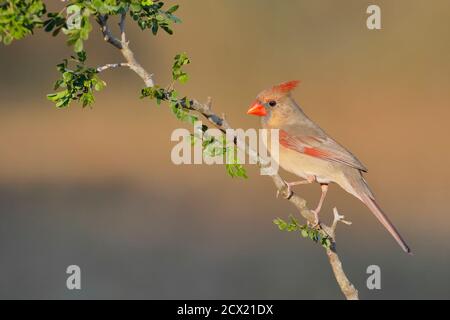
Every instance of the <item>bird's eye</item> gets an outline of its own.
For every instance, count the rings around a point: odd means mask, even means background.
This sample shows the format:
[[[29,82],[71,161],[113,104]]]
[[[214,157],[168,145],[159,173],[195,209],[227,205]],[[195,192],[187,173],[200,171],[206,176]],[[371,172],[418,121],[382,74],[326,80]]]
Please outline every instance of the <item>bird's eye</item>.
[[[277,101],[271,100],[269,103],[270,106],[272,107],[276,106],[277,103],[275,102]]]

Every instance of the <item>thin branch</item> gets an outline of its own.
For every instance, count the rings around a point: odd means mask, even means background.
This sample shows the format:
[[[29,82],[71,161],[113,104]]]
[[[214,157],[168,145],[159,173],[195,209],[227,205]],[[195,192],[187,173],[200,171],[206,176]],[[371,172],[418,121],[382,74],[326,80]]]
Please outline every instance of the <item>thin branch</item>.
[[[122,45],[121,41],[114,37],[107,23],[108,17],[107,15],[98,15],[97,20],[98,23],[100,24],[102,33],[105,41],[106,41],[114,46],[119,49],[122,49]]]
[[[122,43],[126,43],[127,42],[126,38],[125,27],[125,23],[127,11],[124,11],[121,15],[119,25],[121,37],[121,41]]]
[[[96,72],[101,72],[111,68],[126,67],[130,67],[129,63],[115,63],[111,64],[107,64],[103,66],[101,66],[96,69],[98,71]]]
[[[336,251],[336,244],[334,238],[337,221],[331,227],[321,223],[317,226],[332,237],[332,242],[331,249],[327,249],[326,252],[336,279],[342,291],[347,299],[352,300],[358,299],[358,292],[348,279],[343,269],[342,264]],[[147,87],[152,87],[155,85],[151,74],[146,71],[138,62],[135,58],[134,53],[130,50],[128,41],[120,41],[113,36],[110,31],[107,24],[107,17],[99,16],[98,21],[101,27],[105,40],[120,50],[128,64],[128,67],[136,73],[144,82]],[[296,207],[299,212],[305,219],[313,224],[315,223],[315,218],[313,212],[306,206],[306,200],[297,195],[289,189],[284,181],[278,173],[271,176],[271,177],[277,189],[282,196]],[[211,109],[212,104],[209,98],[207,103],[203,104],[195,100],[191,101],[189,109],[197,112],[204,116],[209,122],[224,132],[228,129],[233,129],[224,118],[217,115]],[[257,152],[247,146],[245,142],[241,141],[235,137],[235,143],[237,147],[242,149],[254,160],[262,167],[266,166],[267,162],[259,156]],[[121,19],[120,27],[122,34],[122,39],[124,39],[124,22],[125,18]]]

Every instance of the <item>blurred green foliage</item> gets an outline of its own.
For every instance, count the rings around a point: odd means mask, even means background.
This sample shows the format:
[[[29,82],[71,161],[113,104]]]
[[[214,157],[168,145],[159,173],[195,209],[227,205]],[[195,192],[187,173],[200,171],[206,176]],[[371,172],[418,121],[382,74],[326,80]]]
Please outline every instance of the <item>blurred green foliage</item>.
[[[14,0],[2,1],[0,0],[0,41],[7,45],[11,43],[12,41],[21,39],[28,35],[33,33],[34,28],[42,27],[43,23],[41,18],[46,11],[44,3],[40,0]]]

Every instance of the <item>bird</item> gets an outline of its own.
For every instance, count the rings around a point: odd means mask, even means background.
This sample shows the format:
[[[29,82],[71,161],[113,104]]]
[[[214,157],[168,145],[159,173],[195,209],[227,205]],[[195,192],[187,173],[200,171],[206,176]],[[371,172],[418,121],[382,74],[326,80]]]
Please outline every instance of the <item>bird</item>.
[[[296,102],[292,96],[292,92],[298,85],[300,81],[294,80],[278,84],[259,93],[247,112],[251,115],[260,116],[262,127],[268,129],[278,129],[279,137],[279,166],[285,170],[297,176],[302,180],[291,182],[286,182],[290,195],[292,186],[317,182],[321,187],[321,195],[317,207],[313,210],[315,221],[315,225],[319,225],[319,214],[326,196],[330,183],[335,183],[364,203],[393,237],[405,252],[411,254],[411,250],[395,227],[377,203],[373,194],[363,176],[368,170],[353,154],[331,137],[306,115],[302,109]]]

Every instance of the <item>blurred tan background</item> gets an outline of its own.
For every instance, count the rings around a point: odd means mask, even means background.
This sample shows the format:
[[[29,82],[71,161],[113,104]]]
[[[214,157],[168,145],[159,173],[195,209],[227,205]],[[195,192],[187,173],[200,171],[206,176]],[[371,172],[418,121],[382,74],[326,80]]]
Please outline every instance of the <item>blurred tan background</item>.
[[[222,166],[174,166],[170,160],[170,132],[181,125],[166,108],[138,98],[142,83],[130,70],[110,70],[101,75],[109,86],[98,95],[93,109],[72,105],[69,109],[57,110],[45,99],[58,75],[54,66],[71,53],[62,36],[54,39],[40,31],[34,36],[0,49],[0,298],[253,298],[257,299],[342,298],[324,253],[318,246],[295,235],[279,232],[272,223],[274,217],[286,218],[296,210],[286,202],[276,199],[271,180],[260,176],[255,167],[248,167],[249,180],[230,179]],[[370,170],[366,176],[380,203],[412,247],[415,256],[407,256],[361,203],[333,185],[322,214],[324,219],[331,219],[331,208],[336,205],[353,223],[352,227],[341,226],[338,233],[339,250],[346,271],[365,299],[396,298],[450,298],[450,211],[450,151],[448,147],[450,86],[450,1],[334,1],[180,0],[179,16],[184,20],[172,36],[142,32],[129,21],[128,34],[137,57],[162,85],[169,83],[171,61],[176,53],[186,51],[191,58],[189,84],[177,88],[185,94],[202,100],[211,95],[216,112],[225,112],[232,127],[259,127],[258,119],[244,114],[258,91],[283,80],[302,79],[294,95],[305,111],[335,138],[353,151]],[[118,51],[103,41],[95,28],[87,45],[89,63],[94,66],[122,61]],[[75,292],[65,289],[66,266],[77,263],[82,269],[82,290]],[[366,28],[366,6],[375,3],[382,8],[382,31],[371,31]],[[367,265],[378,264],[382,271],[382,290],[366,290]],[[318,185],[295,188],[314,206],[320,194]]]

